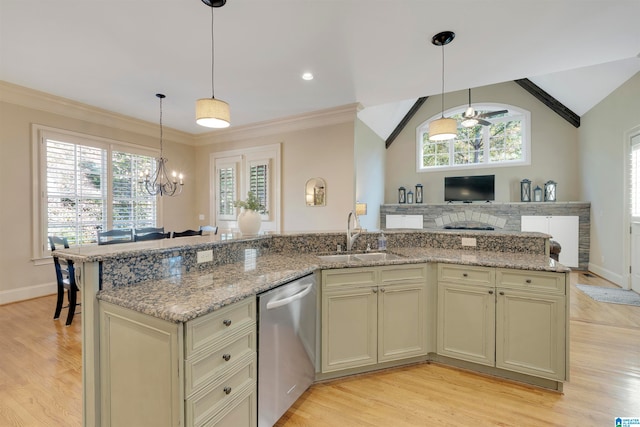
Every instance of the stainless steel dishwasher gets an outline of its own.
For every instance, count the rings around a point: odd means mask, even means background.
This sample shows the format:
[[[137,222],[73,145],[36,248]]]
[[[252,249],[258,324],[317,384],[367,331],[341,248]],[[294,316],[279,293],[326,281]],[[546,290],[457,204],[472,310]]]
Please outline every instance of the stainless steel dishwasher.
[[[277,421],[315,380],[317,294],[315,275],[311,274],[258,295],[259,304],[258,333],[258,427],[272,427]]]

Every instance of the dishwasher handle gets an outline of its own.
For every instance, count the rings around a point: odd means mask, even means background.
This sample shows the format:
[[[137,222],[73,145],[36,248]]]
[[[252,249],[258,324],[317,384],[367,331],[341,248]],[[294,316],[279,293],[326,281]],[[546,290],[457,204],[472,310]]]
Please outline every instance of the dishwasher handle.
[[[269,301],[266,305],[266,310],[274,309],[288,304],[294,301],[301,299],[311,292],[314,285],[315,284],[311,283],[306,288],[295,294],[285,298],[278,300],[273,300]]]

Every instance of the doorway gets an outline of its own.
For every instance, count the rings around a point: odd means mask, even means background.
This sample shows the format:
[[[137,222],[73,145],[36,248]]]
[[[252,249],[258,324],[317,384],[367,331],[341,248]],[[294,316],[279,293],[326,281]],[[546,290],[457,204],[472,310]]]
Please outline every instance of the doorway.
[[[625,139],[627,146],[625,150],[628,154],[627,166],[628,170],[626,175],[629,179],[627,185],[629,197],[627,198],[630,208],[626,210],[628,216],[629,230],[629,240],[626,246],[628,248],[629,272],[629,279],[625,287],[640,293],[640,126],[632,130]]]

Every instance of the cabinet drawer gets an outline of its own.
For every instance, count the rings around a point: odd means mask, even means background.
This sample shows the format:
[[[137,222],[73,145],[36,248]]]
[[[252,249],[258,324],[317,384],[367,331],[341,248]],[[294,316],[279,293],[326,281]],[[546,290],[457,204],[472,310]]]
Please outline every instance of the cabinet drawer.
[[[400,265],[380,268],[380,283],[383,284],[394,282],[395,283],[424,283],[426,279],[426,264],[408,264],[404,265]]]
[[[498,287],[533,290],[547,292],[565,294],[565,274],[559,273],[519,270],[497,269],[496,283]]]
[[[438,281],[443,281],[457,283],[470,284],[493,285],[495,282],[495,271],[493,268],[481,267],[475,267],[460,265],[442,264],[438,264]]]
[[[212,418],[235,400],[235,398],[250,388],[255,388],[256,380],[256,360],[254,355],[249,363],[242,365],[231,371],[226,375],[208,386],[193,396],[186,399],[185,404],[186,426],[200,426]]]
[[[185,332],[185,357],[187,358],[201,349],[206,347],[222,339],[227,334],[231,334],[247,326],[255,323],[256,309],[254,296],[238,302],[206,315],[193,320],[186,323]]]
[[[256,343],[256,337],[255,328],[251,327],[234,335],[210,351],[201,353],[193,358],[185,360],[185,396],[189,396],[203,386],[224,374],[225,370],[230,369],[239,364],[248,357],[255,353]]]
[[[322,271],[322,282],[323,288],[334,288],[345,285],[356,286],[377,286],[377,282],[376,278],[377,270],[373,268],[349,268],[347,269],[325,270]]]

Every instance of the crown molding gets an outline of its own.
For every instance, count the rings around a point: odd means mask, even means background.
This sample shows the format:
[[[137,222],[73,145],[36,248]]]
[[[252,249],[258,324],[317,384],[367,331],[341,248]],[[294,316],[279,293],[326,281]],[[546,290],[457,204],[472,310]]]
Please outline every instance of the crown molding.
[[[197,135],[194,138],[194,145],[199,146],[227,142],[232,142],[309,129],[325,126],[351,122],[355,122],[358,113],[362,108],[361,103],[352,103],[352,104],[295,115],[279,119],[219,130]]]
[[[61,97],[14,84],[4,81],[0,81],[0,101],[53,114],[84,121],[108,127],[149,136],[158,136],[158,124],[137,119],[121,114],[99,108]],[[164,136],[171,141],[187,145],[193,145],[194,135],[163,126]]]
[[[164,134],[169,140],[187,145],[198,146],[226,142],[231,142],[343,123],[355,122],[358,113],[363,107],[358,102],[342,106],[295,115],[279,119],[223,129],[200,134],[193,134],[170,128],[164,127]],[[117,129],[156,137],[158,130],[158,124],[148,122],[72,100],[0,80],[0,101],[24,107]]]

